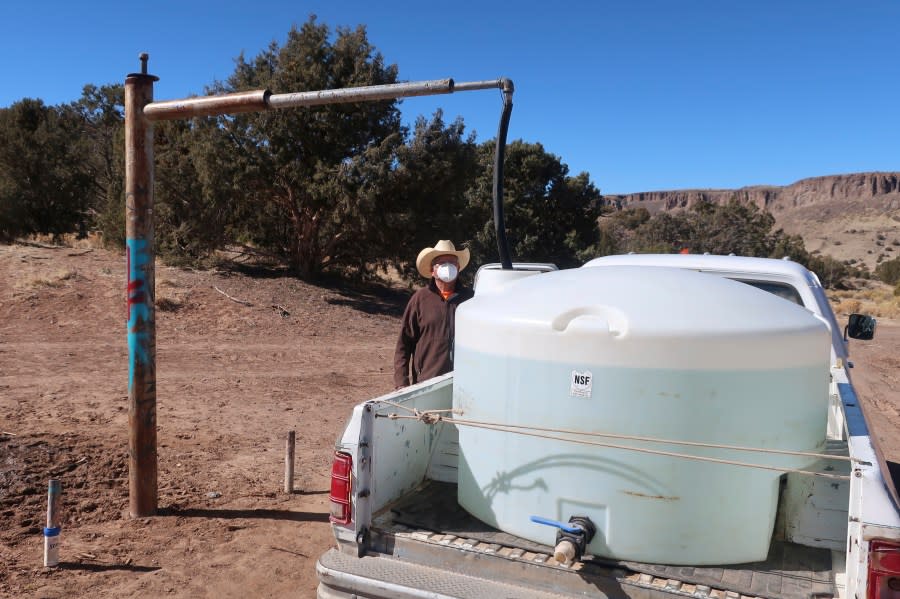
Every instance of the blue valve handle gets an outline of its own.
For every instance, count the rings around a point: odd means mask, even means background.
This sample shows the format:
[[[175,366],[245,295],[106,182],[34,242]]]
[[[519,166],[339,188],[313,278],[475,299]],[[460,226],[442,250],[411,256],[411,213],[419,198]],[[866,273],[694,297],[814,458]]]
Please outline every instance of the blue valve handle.
[[[530,520],[534,523],[556,527],[566,532],[577,534],[585,531],[581,526],[567,524],[543,517],[531,515]]]

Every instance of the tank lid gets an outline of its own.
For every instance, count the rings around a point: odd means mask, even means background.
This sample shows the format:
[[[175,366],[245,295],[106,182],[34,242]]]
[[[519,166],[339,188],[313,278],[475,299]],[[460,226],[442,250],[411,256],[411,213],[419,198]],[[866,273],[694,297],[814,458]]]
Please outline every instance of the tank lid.
[[[689,368],[697,359],[677,354],[702,349],[705,365],[716,363],[721,367],[734,367],[739,353],[755,364],[794,365],[828,361],[830,339],[826,323],[806,308],[746,284],[711,275],[678,268],[635,266],[612,266],[601,268],[583,268],[553,272],[513,281],[492,293],[478,296],[461,305],[457,313],[457,346],[513,355],[537,352],[551,359],[576,359],[581,355],[603,356],[605,363],[645,364],[646,352],[659,356],[657,363]],[[729,346],[741,341],[741,351],[732,351]]]

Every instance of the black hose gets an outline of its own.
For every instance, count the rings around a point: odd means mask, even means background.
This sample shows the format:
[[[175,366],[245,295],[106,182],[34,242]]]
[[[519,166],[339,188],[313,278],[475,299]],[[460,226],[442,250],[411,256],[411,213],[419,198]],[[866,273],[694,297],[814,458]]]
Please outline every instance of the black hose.
[[[512,81],[503,77],[501,80],[504,104],[497,135],[495,155],[493,190],[493,214],[499,254],[502,268],[506,270],[512,270],[512,265],[506,233],[503,212],[503,169],[507,134],[509,121],[512,109],[512,95],[514,90]]]

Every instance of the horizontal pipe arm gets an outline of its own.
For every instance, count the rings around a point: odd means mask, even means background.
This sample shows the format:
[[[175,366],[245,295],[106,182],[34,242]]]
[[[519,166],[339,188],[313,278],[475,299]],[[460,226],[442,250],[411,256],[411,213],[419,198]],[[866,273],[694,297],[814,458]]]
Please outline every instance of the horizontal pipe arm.
[[[454,92],[454,80],[448,79],[347,88],[279,94],[272,95],[269,99],[269,107],[274,109],[329,104],[385,100],[407,97],[448,94]]]
[[[143,110],[144,117],[151,121],[175,120],[201,116],[242,113],[266,110],[269,106],[267,101],[271,94],[268,90],[251,91],[212,96],[190,98],[148,103]]]
[[[503,90],[507,89],[512,92],[513,86],[512,81],[506,78],[498,78],[500,79],[469,82],[459,82],[454,84],[454,92],[484,90],[484,89],[497,88]]]
[[[446,94],[462,91],[472,91],[492,88],[511,89],[512,83],[507,79],[455,83],[452,78],[446,79],[349,88],[279,94],[272,94],[268,89],[220,95],[148,103],[143,110],[144,117],[151,121],[173,120],[192,117],[242,113],[303,106],[385,100],[409,97]]]

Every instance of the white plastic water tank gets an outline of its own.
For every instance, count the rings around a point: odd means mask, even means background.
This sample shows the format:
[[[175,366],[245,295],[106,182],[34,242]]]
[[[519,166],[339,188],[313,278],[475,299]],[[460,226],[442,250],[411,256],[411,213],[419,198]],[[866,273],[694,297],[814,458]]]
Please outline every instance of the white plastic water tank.
[[[465,420],[729,445],[810,451],[824,448],[827,414],[830,336],[826,325],[806,309],[744,284],[713,276],[680,269],[615,266],[553,272],[519,280],[460,305],[456,318],[454,405]],[[474,516],[500,529],[546,545],[554,544],[556,529],[530,522],[532,514],[565,522],[572,516],[588,516],[599,530],[587,550],[595,555],[655,563],[703,565],[749,562],[766,559],[777,506],[779,472],[549,439],[459,425],[459,503]],[[630,440],[590,437],[589,441],[792,468],[809,466],[813,459]]]

